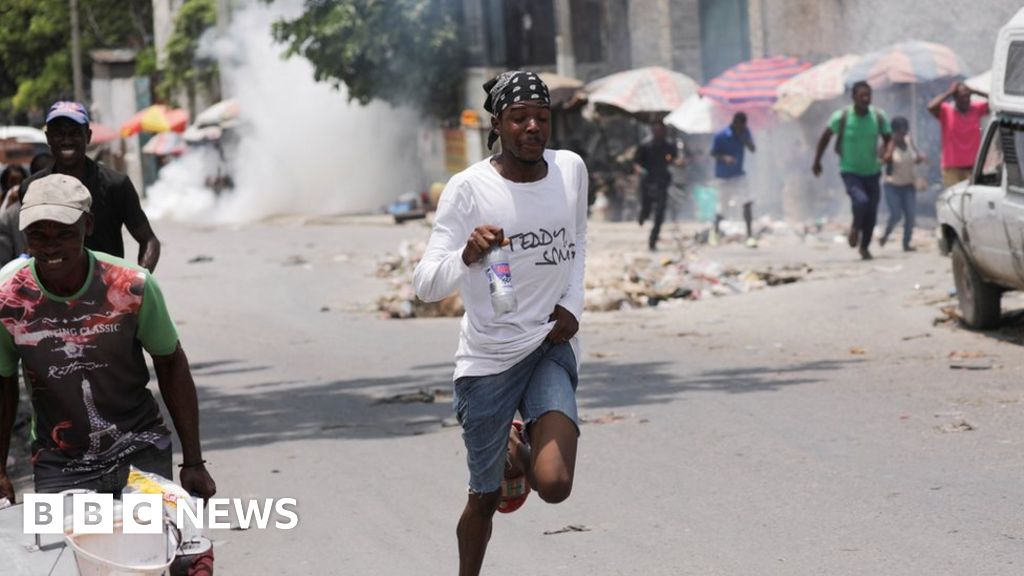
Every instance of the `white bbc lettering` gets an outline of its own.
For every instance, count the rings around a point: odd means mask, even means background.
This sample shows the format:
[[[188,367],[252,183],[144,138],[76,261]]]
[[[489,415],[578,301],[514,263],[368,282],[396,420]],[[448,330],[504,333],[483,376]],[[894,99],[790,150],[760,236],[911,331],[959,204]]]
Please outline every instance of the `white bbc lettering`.
[[[163,532],[162,517],[162,496],[158,494],[131,493],[122,495],[122,510],[123,532],[127,534],[159,534]]]
[[[73,529],[75,534],[109,534],[113,532],[114,506],[112,494],[92,493],[74,494],[72,501]]]
[[[231,527],[229,522],[225,520],[230,516],[231,501],[226,498],[212,498],[208,500],[208,512],[209,520],[207,524],[207,528],[212,529],[228,529]],[[219,520],[222,518],[226,519],[223,521]]]
[[[291,510],[285,507],[289,505],[297,509],[297,503],[296,499],[290,498],[283,498],[276,501],[275,506],[275,510],[279,516],[287,517],[290,520],[286,523],[279,521],[275,522],[275,528],[283,530],[289,530],[295,528],[298,523],[298,517],[297,510]]]
[[[240,499],[234,499],[234,507],[239,527],[244,530],[249,529],[253,519],[255,519],[257,529],[266,529],[271,513],[274,508],[273,499],[264,499],[262,508],[259,501],[254,499],[245,503]]]
[[[23,516],[23,534],[63,534],[64,530],[63,495],[59,494],[41,494],[25,493],[24,497]]]

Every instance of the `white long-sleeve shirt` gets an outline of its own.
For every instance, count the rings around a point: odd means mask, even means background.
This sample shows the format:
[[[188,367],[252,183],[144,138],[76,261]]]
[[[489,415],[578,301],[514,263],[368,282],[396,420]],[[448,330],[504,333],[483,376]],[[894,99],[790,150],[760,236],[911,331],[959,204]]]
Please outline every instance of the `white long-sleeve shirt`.
[[[582,158],[571,151],[548,150],[543,154],[549,171],[542,180],[518,184],[502,177],[487,158],[451,178],[441,196],[432,233],[423,257],[414,271],[413,282],[418,298],[429,302],[438,301],[460,290],[466,311],[462,319],[454,377],[491,375],[505,371],[527,356],[541,344],[555,324],[548,319],[558,304],[580,320],[584,309],[584,266],[586,243],[588,176]],[[512,280],[518,303],[517,311],[495,318],[490,299],[489,285],[482,261],[467,267],[462,259],[462,252],[472,231],[479,225],[500,226],[510,241],[509,252]],[[580,347],[577,337],[572,337],[571,344],[579,363]]]

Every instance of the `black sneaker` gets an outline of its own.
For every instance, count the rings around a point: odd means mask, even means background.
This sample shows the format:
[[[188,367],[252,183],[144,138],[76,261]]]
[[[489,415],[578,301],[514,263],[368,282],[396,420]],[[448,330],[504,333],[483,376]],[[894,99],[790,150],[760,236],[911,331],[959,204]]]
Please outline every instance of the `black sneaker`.
[[[872,260],[873,258],[872,254],[870,252],[867,248],[860,248],[859,253],[863,261],[864,260]]]

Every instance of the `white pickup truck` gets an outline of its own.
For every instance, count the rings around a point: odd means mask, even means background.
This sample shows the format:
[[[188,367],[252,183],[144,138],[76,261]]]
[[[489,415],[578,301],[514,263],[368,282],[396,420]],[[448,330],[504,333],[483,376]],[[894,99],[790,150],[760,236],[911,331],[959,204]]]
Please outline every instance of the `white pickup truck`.
[[[1002,293],[1008,290],[1024,290],[1024,8],[999,32],[993,64],[990,103],[993,117],[985,132],[971,177],[944,191],[937,200],[940,250],[951,256],[954,279],[963,319],[968,326],[979,329],[993,328],[1000,322],[1000,306]]]

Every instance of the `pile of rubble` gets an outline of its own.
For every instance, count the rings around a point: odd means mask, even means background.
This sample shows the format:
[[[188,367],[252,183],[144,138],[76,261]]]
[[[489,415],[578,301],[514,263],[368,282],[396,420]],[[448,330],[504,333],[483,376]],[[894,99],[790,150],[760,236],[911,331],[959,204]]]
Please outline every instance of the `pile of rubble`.
[[[610,311],[655,306],[667,301],[700,299],[746,293],[768,287],[798,282],[812,272],[807,266],[791,266],[761,270],[741,270],[697,257],[662,257],[645,253],[591,253],[587,258],[585,303],[587,311]],[[394,318],[462,316],[464,310],[461,299],[457,294],[437,303],[425,303],[416,298],[411,285],[413,271],[425,249],[425,243],[402,242],[397,254],[388,254],[378,262],[377,275],[390,281],[391,289],[377,300],[377,309]]]

